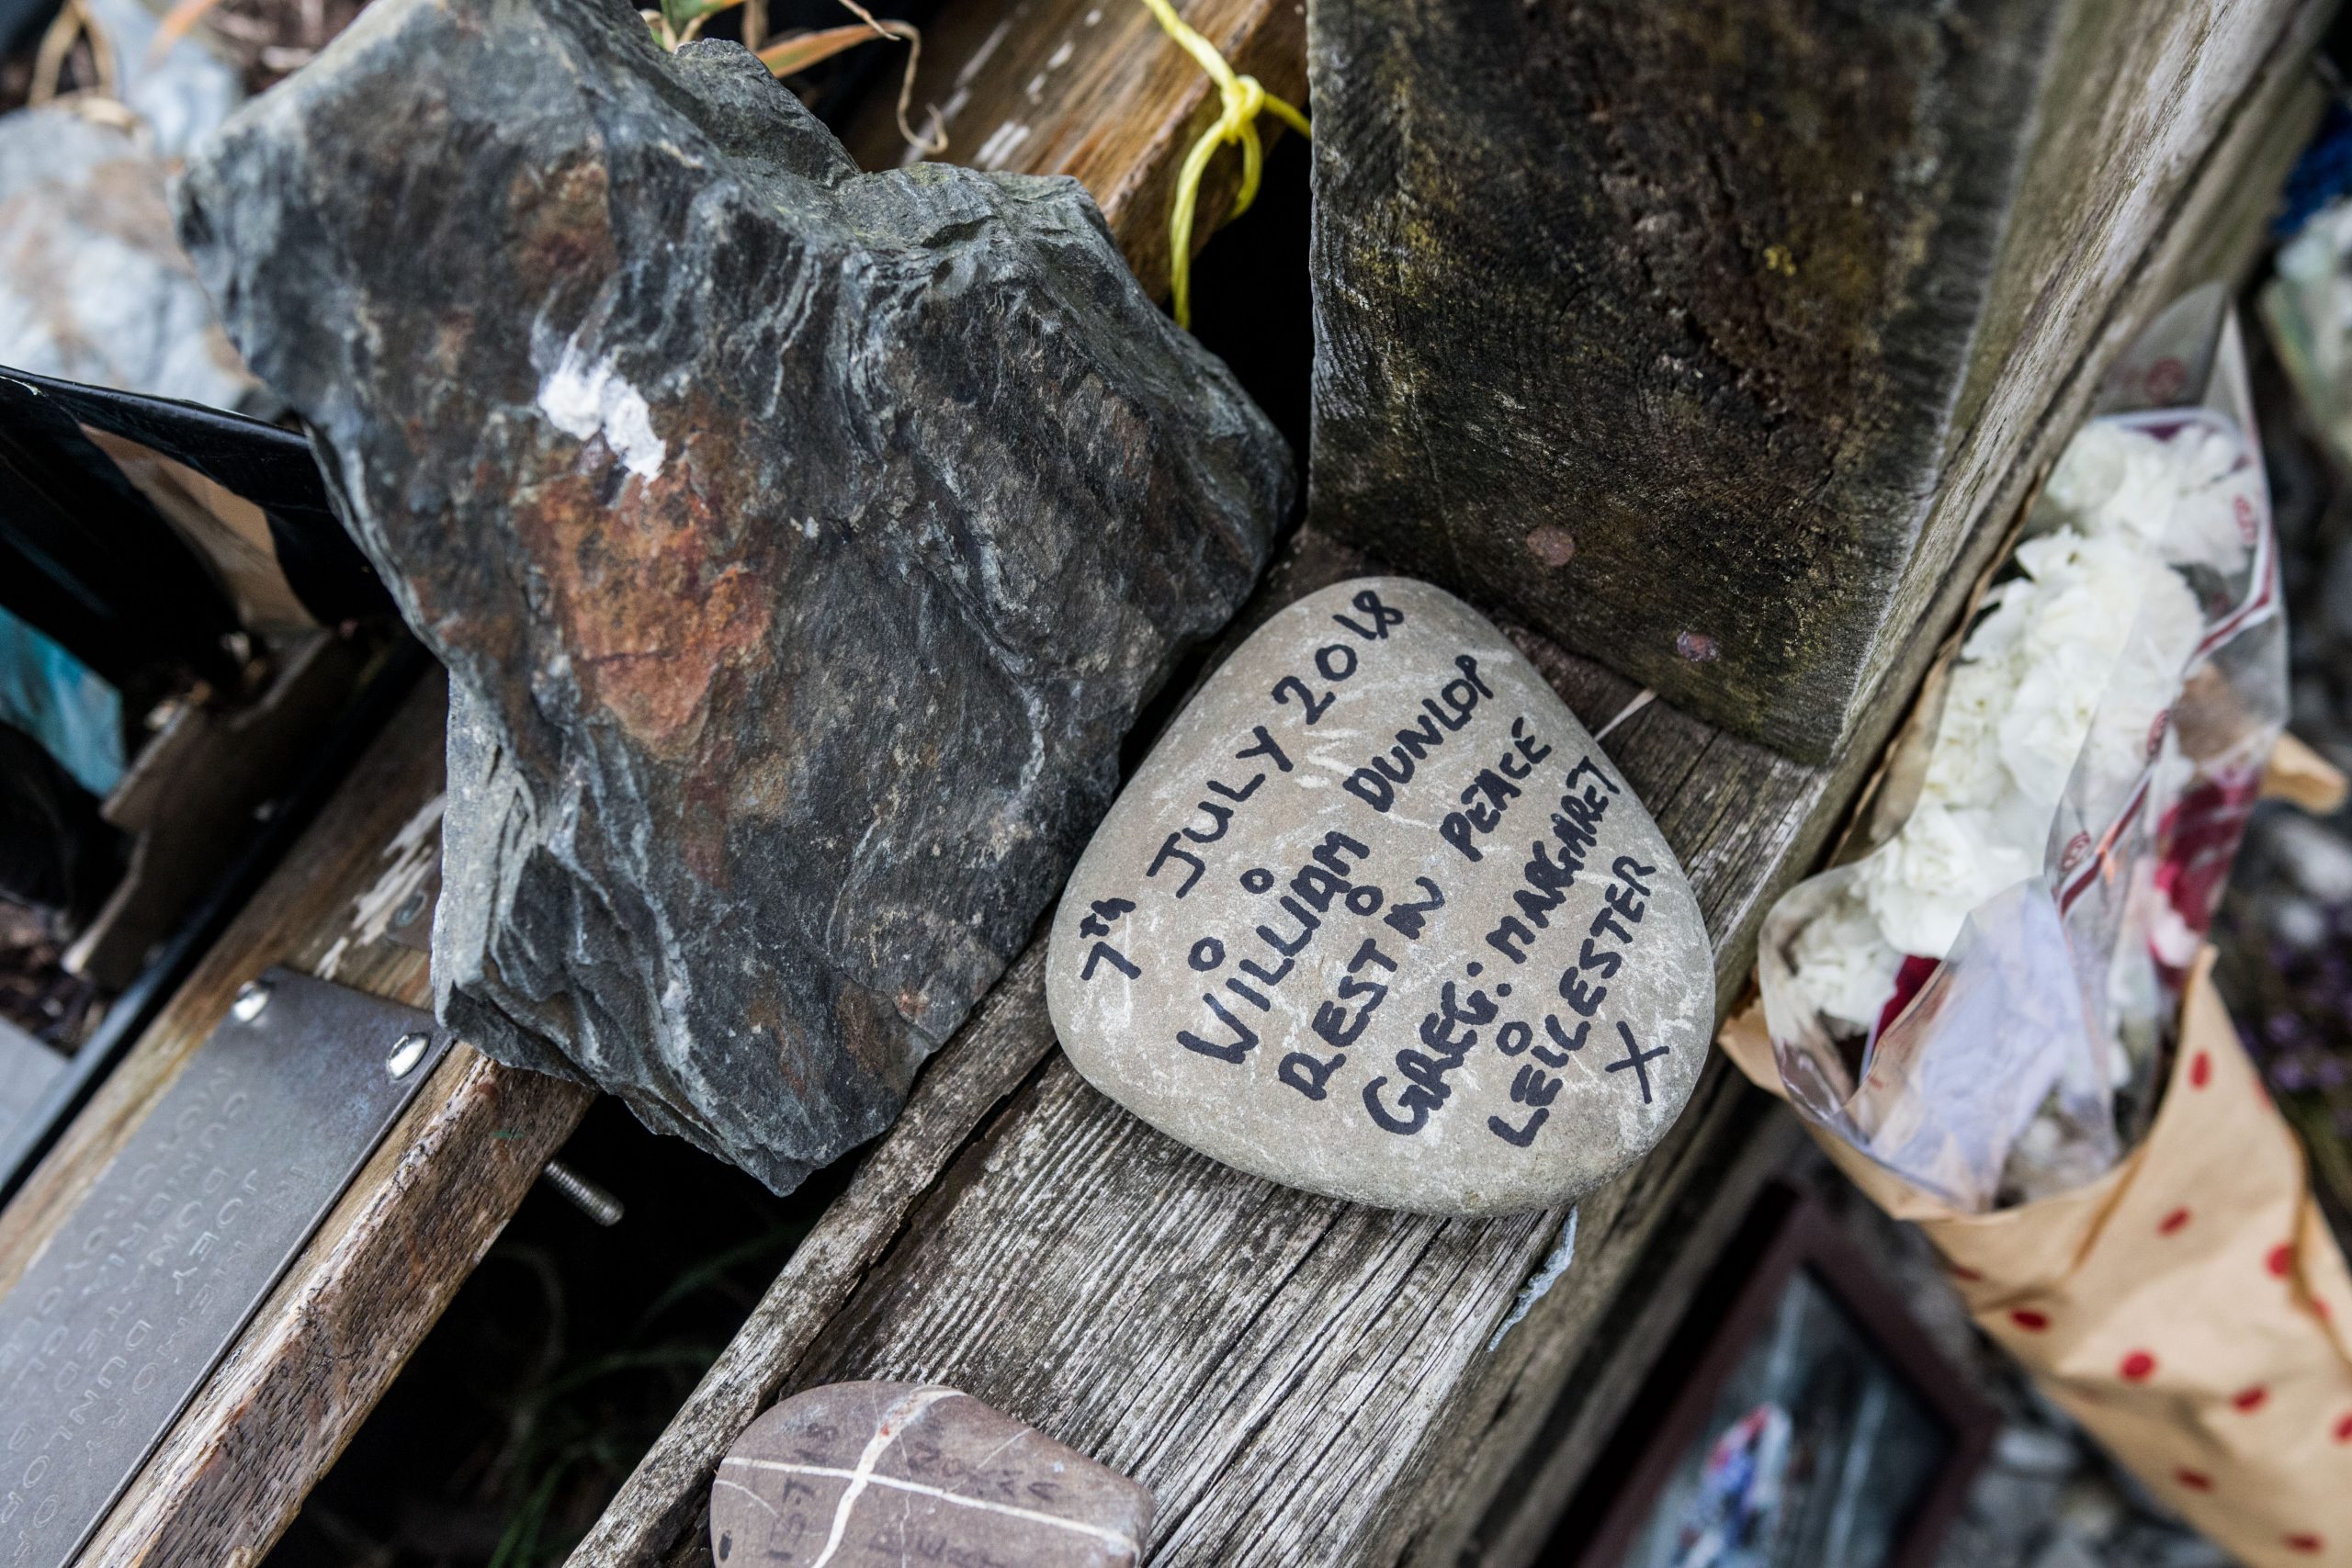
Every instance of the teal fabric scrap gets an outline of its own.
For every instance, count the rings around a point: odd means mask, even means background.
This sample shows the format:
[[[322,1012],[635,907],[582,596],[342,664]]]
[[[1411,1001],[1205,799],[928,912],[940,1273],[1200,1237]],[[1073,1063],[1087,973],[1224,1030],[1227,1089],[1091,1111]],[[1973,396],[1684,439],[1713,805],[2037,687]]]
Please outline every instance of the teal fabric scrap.
[[[121,694],[55,641],[0,607],[0,720],[31,737],[75,780],[101,799],[110,793],[126,769]]]

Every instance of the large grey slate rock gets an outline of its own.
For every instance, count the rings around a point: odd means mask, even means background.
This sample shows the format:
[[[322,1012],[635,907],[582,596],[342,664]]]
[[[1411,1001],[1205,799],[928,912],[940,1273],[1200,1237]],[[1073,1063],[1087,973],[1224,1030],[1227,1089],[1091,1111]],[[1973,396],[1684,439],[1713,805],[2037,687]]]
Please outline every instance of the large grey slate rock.
[[[1713,953],[1695,897],[1661,830],[1574,714],[1495,626],[1442,589],[1407,579],[1367,577],[1308,594],[1261,626],[1204,683],[1129,783],[1075,871],[1054,919],[1047,969],[1048,1007],[1063,1046],[1083,1077],[1155,1127],[1239,1169],[1312,1190],[1383,1206],[1441,1213],[1498,1214],[1574,1201],[1649,1151],[1678,1118],[1705,1061],[1715,1017]]]
[[[739,47],[710,42],[664,56],[622,0],[381,0],[312,66],[251,105],[192,163],[181,232],[250,363],[309,422],[355,531],[453,679],[449,786],[433,974],[441,1015],[499,1060],[586,1077],[780,1189],[888,1124],[917,1068],[1019,949],[1115,788],[1117,746],[1179,650],[1227,619],[1261,569],[1292,495],[1284,449],[1220,364],[1172,329],[1137,289],[1078,185],[933,166],[861,176],[829,133]]]

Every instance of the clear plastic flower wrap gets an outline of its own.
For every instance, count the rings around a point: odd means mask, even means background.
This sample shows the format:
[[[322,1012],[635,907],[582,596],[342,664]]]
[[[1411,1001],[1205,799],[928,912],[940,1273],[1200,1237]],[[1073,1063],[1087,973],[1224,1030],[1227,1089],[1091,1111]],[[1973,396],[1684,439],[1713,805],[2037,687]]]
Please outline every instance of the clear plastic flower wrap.
[[[1924,694],[1843,863],[1791,889],[1765,919],[1758,964],[1766,1019],[1782,1081],[1802,1113],[1883,1166],[1961,1209],[1976,1213],[2080,1187],[2110,1168],[2148,1123],[2189,965],[2210,921],[2286,709],[2285,645],[2268,501],[2235,327],[2217,292],[2190,297],[2158,321],[2109,380],[2099,414],[2075,434],[2030,508],[2018,543]]]

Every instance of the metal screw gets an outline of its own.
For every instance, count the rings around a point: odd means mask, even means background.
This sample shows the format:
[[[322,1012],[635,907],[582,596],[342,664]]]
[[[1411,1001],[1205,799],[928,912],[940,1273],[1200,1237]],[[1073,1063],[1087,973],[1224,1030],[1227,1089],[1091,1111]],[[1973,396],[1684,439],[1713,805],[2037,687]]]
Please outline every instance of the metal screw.
[[[230,1010],[233,1018],[240,1022],[251,1024],[260,1017],[267,1006],[273,988],[267,982],[256,980],[247,982],[237,994]]]
[[[413,1032],[400,1036],[385,1060],[385,1068],[389,1077],[395,1081],[403,1078],[416,1067],[425,1055],[430,1044],[430,1037],[422,1032]]]
[[[390,924],[395,927],[404,929],[413,923],[423,913],[425,907],[425,896],[424,890],[420,889],[412,893],[398,908],[391,918]]]
[[[624,1214],[623,1205],[616,1197],[560,1161],[550,1159],[543,1168],[541,1176],[546,1184],[567,1199],[598,1225],[609,1227],[618,1223]]]

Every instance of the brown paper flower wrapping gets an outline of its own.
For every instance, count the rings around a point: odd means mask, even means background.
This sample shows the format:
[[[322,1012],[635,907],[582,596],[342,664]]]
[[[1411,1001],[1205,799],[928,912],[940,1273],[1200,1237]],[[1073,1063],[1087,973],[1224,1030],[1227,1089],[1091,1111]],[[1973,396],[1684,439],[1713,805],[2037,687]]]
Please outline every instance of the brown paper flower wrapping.
[[[2352,1561],[2352,1361],[2342,1329],[2352,1321],[2352,1278],[2312,1195],[2302,1149],[2273,1106],[2211,984],[2210,949],[2196,964],[2184,1001],[2179,1046],[2165,1095],[2147,1136],[2104,1177],[2084,1188],[2016,1208],[1978,1214],[1958,1213],[1808,1122],[1817,1143],[1888,1213],[1917,1223],[1942,1254],[1975,1322],[2029,1369],[2043,1390],[2182,1517],[2251,1567]],[[1752,1007],[1724,1026],[1721,1044],[1753,1082],[1777,1095],[1782,1090],[1759,1008]]]

